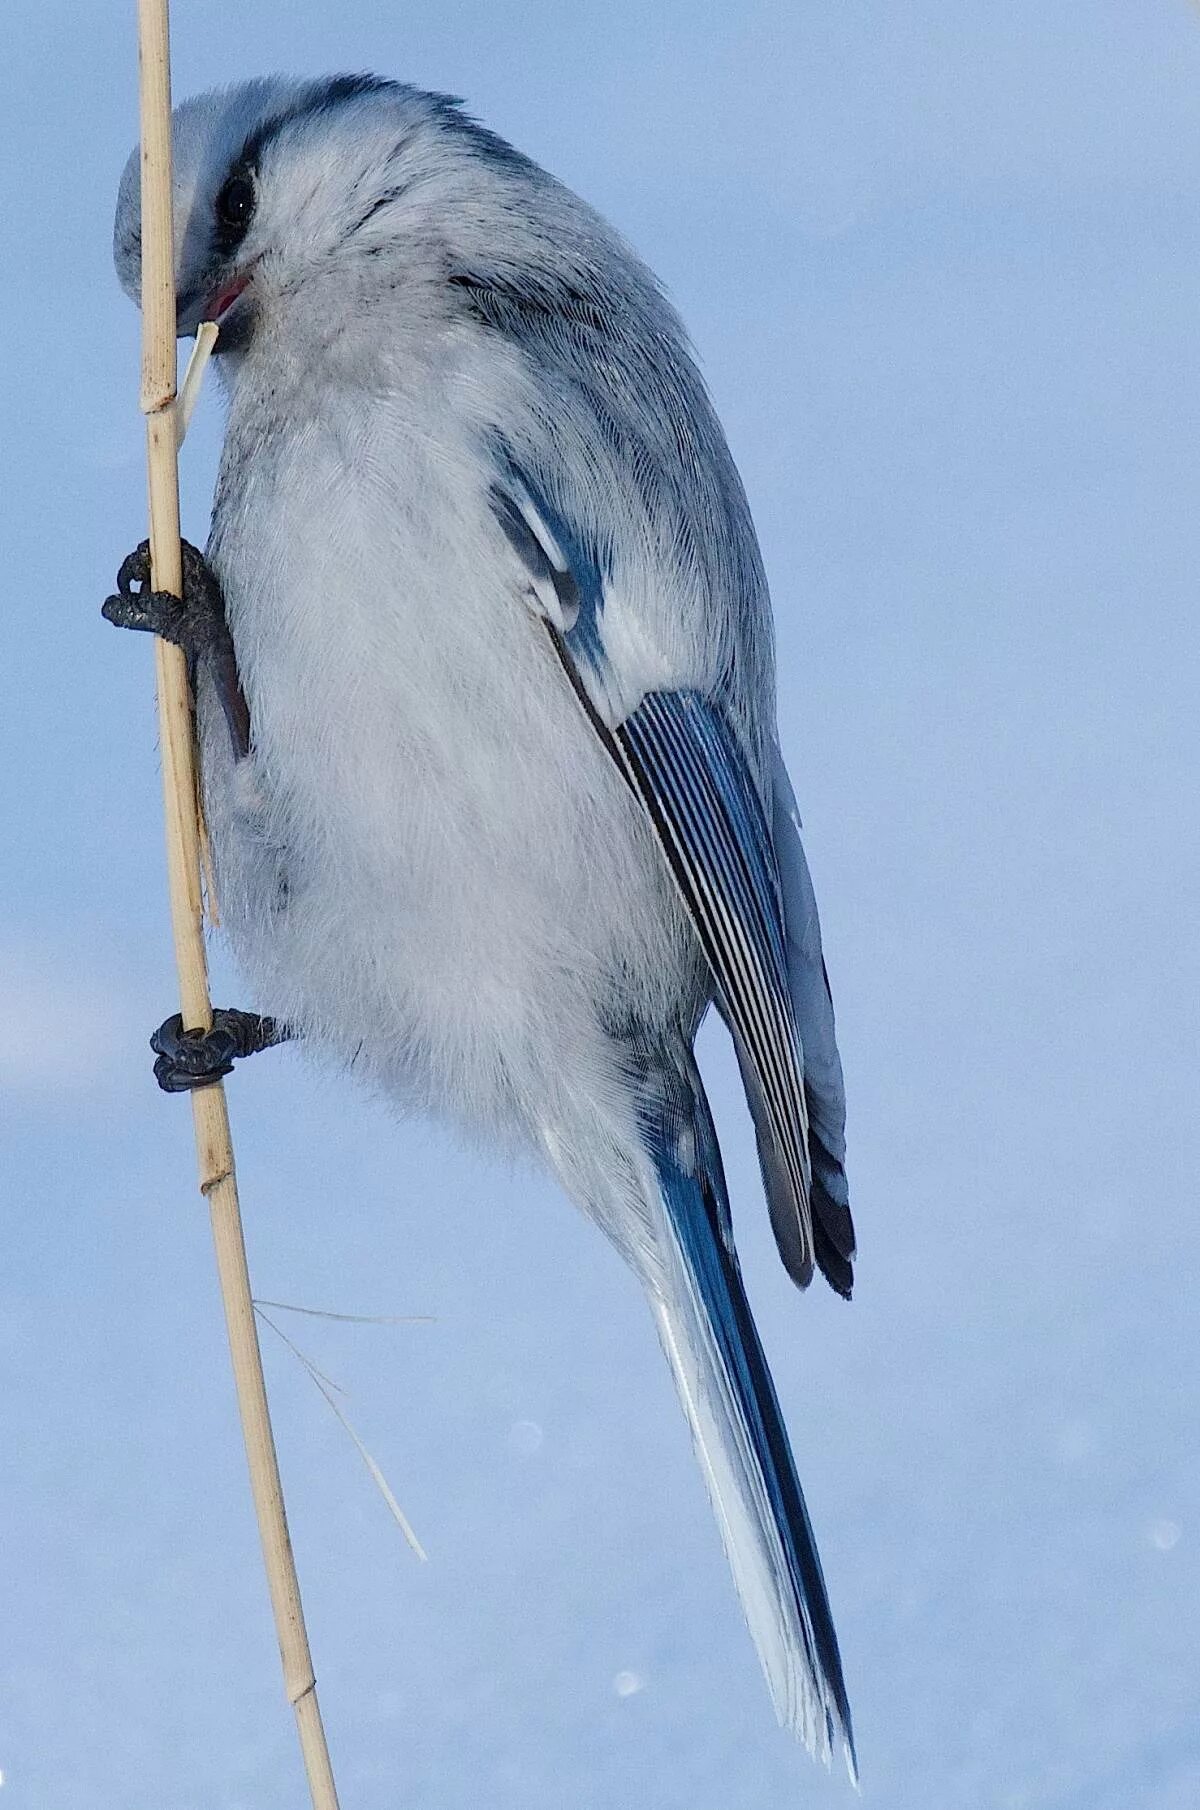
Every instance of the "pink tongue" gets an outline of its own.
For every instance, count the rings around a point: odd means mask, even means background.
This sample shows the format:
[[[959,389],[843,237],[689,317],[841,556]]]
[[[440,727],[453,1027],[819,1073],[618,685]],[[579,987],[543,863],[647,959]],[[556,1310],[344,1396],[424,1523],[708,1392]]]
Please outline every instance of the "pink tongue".
[[[242,275],[217,293],[207,305],[204,318],[218,322],[223,314],[241,294],[246,286],[248,278]]]

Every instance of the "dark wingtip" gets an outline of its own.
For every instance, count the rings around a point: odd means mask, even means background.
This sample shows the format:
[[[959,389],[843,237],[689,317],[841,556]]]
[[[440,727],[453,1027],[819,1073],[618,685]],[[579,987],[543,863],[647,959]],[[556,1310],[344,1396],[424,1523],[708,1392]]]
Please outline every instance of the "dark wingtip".
[[[816,1262],[825,1278],[837,1294],[848,1301],[852,1298],[854,1276],[852,1263],[835,1246],[829,1237],[821,1217],[814,1206],[813,1230]]]
[[[856,1249],[855,1231],[849,1205],[845,1168],[841,1158],[821,1131],[813,1113],[813,1103],[810,1095],[809,1149],[812,1173],[812,1209],[814,1217],[820,1219],[830,1243],[848,1262],[854,1258]]]

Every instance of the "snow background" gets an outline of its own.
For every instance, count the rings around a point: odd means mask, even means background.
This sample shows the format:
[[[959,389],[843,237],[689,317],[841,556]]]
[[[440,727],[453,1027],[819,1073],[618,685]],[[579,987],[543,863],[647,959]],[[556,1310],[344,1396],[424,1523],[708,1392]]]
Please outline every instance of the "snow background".
[[[851,1090],[851,1177],[862,1248],[857,1302],[795,1295],[774,1258],[732,1064],[719,1036],[705,1038],[750,1287],[793,1432],[843,1642],[869,1810],[1190,1810],[1200,1799],[1200,1448],[1197,1441],[1196,787],[1200,22],[1184,0],[957,0],[658,1],[176,4],[176,95],[249,73],[372,69],[449,89],[605,210],[661,274],[691,327],[751,496],[777,603],[782,734],[807,823]],[[258,1560],[187,1109],[155,1094],[144,1038],[172,1004],[148,647],[112,634],[97,613],[119,558],[144,532],[135,317],[110,274],[111,202],[135,126],[133,9],[90,0],[14,0],[5,13],[2,564],[10,627],[0,675],[3,1260],[0,1264],[0,1810],[282,1810],[305,1801]],[[279,1444],[327,1724],[346,1810],[745,1810],[854,1803],[775,1727],[647,1314],[605,1243],[540,1179],[506,1172],[279,1053],[245,1067],[230,1090],[258,1292],[353,1312],[436,1315],[433,1325],[287,1327],[335,1377],[432,1556],[411,1558],[345,1438],[289,1355],[265,1336]],[[201,540],[219,433],[214,391],[187,447],[184,524]],[[241,997],[218,962],[217,998]]]

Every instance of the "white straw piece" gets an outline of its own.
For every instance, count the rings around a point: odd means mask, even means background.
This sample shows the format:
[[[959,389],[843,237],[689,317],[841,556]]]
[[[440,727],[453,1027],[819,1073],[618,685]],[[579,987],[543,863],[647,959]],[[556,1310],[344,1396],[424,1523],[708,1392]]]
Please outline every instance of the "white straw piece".
[[[218,338],[219,328],[217,322],[205,321],[199,326],[182,385],[174,406],[178,446],[182,446],[197,402],[206,368]]]

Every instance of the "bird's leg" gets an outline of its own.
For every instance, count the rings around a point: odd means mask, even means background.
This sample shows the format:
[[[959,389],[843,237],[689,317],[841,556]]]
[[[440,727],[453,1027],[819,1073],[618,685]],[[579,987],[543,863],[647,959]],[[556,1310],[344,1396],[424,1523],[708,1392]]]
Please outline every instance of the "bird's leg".
[[[219,583],[199,549],[183,541],[183,597],[151,590],[149,542],[143,542],[119,567],[116,592],[101,606],[104,617],[116,626],[151,632],[180,647],[187,658],[194,689],[197,670],[204,664],[214,682],[231,737],[235,760],[245,759],[250,751],[250,721]]]
[[[152,590],[149,542],[144,542],[120,564],[116,592],[101,606],[104,617],[116,626],[154,633],[183,649],[194,693],[197,671],[204,666],[215,685],[230,734],[235,762],[248,758],[250,751],[250,722],[219,582],[199,550],[184,540],[182,546],[182,597]],[[163,1091],[175,1094],[212,1084],[231,1073],[234,1061],[289,1039],[290,1033],[273,1019],[237,1009],[215,1008],[210,1030],[184,1030],[180,1014],[171,1015],[151,1036],[155,1077]]]
[[[152,1035],[149,1042],[156,1056],[154,1073],[160,1087],[168,1093],[180,1093],[212,1084],[231,1073],[234,1061],[288,1040],[292,1034],[274,1019],[236,1009],[214,1008],[211,1030],[184,1030],[180,1014],[171,1015]]]

